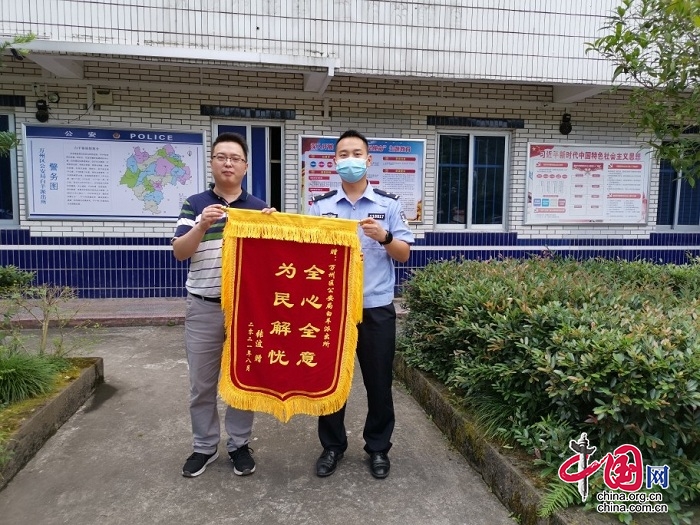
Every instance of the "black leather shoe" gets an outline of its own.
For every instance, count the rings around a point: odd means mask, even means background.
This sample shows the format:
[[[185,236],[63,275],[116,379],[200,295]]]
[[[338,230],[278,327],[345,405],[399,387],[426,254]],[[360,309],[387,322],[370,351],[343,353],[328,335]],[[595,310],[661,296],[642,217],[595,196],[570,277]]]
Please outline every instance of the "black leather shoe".
[[[343,457],[343,452],[337,452],[326,449],[323,452],[316,462],[316,476],[323,477],[329,476],[335,472],[338,463]]]
[[[371,473],[375,478],[382,479],[387,477],[389,473],[390,467],[390,461],[387,454],[384,452],[375,452],[370,455],[370,467]]]

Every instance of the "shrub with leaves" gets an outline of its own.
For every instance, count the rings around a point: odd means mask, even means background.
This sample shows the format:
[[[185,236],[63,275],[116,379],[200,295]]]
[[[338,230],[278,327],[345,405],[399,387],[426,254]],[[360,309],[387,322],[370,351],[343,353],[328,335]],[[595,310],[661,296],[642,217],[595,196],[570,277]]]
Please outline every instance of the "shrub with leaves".
[[[4,406],[47,393],[52,387],[57,372],[67,366],[64,360],[47,358],[22,352],[0,352],[0,406]]]
[[[30,284],[34,278],[34,273],[21,270],[14,266],[10,265],[8,266],[0,266],[0,350],[4,349],[16,349],[20,347],[18,331],[17,327],[12,326],[11,321],[14,315],[21,309],[14,298],[21,293],[20,290],[26,289]]]
[[[584,431],[603,455],[626,443],[637,445],[646,464],[670,466],[672,482],[663,497],[680,517],[679,504],[700,501],[700,292],[700,265],[663,266],[645,262],[626,262],[603,260],[578,261],[553,258],[535,258],[527,260],[455,261],[431,264],[415,273],[405,286],[403,297],[409,311],[400,345],[408,364],[429,371],[465,398],[476,410],[487,405],[498,435],[522,445],[551,476],[570,453],[567,442]]]
[[[14,266],[10,265],[8,266],[0,266],[0,297],[1,297],[18,289],[29,286],[34,278],[35,273],[21,270]]]
[[[61,355],[65,353],[63,346],[63,329],[69,320],[62,316],[61,306],[77,296],[71,287],[46,284],[44,285],[27,287],[13,297],[20,309],[35,319],[41,326],[38,348],[39,354],[45,354],[49,348],[49,328],[53,322],[59,329],[59,336],[54,341],[54,354]]]

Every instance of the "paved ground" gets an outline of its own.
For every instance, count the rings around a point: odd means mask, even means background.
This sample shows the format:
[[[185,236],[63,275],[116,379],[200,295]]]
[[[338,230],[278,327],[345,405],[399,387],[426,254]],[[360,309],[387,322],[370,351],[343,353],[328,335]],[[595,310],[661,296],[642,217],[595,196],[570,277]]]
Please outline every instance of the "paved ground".
[[[70,324],[78,324],[91,321],[102,326],[159,325],[178,324],[184,323],[185,307],[185,298],[143,298],[141,299],[96,299],[74,300],[57,304],[57,311],[53,312],[50,317],[54,321],[58,320]],[[21,310],[12,320],[24,326],[37,326],[37,319],[42,319],[42,313],[39,308],[35,308],[29,312]]]
[[[184,311],[184,299],[158,300],[95,300],[78,303],[83,316],[103,322],[79,354],[104,357],[106,383],[57,433],[0,494],[2,524],[148,524],[155,523],[296,525],[345,525],[349,523],[417,525],[513,525],[509,513],[457,451],[451,448],[440,432],[401,385],[394,386],[397,417],[390,477],[376,481],[369,473],[361,435],[366,402],[359,372],[355,376],[347,413],[350,446],[336,473],[328,478],[317,478],[313,467],[320,450],[315,432],[315,418],[297,415],[286,425],[265,414],[257,415],[251,444],[258,466],[254,475],[242,478],[234,475],[222,442],[219,459],[199,478],[189,479],[180,476],[181,467],[191,448],[187,405],[187,368],[183,347],[184,327],[178,324]],[[154,326],[113,327],[115,319],[146,316]]]

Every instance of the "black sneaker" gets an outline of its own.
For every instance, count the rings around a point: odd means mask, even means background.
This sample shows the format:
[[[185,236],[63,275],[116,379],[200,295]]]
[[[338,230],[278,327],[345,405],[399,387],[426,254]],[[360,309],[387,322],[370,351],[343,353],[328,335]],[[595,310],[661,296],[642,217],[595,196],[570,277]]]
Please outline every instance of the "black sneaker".
[[[246,444],[236,450],[228,453],[229,455],[234,467],[234,472],[236,475],[243,476],[252,474],[255,470],[255,462],[251,455],[252,450]]]
[[[218,451],[216,451],[211,455],[195,452],[188,457],[182,471],[182,475],[185,477],[197,477],[205,471],[207,466],[218,458]]]

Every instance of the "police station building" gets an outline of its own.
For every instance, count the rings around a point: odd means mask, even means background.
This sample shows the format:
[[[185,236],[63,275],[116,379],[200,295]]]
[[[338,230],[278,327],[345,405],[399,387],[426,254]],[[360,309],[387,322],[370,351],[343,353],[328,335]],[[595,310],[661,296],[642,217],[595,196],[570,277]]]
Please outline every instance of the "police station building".
[[[32,32],[37,37],[30,43],[6,50],[0,71],[0,129],[17,132],[22,144],[0,160],[0,264],[37,272],[37,281],[71,286],[83,297],[176,297],[184,295],[186,264],[176,262],[169,243],[183,199],[208,187],[211,140],[224,130],[244,133],[251,147],[245,188],[281,211],[306,214],[311,198],[340,185],[334,167],[333,140],[349,128],[368,136],[373,160],[368,176],[372,184],[398,196],[416,239],[409,262],[398,267],[399,280],[433,259],[519,257],[546,252],[575,257],[602,257],[683,263],[700,252],[700,190],[678,180],[670,165],[652,157],[629,120],[626,91],[609,92],[613,66],[587,50],[585,44],[598,36],[617,0],[575,2],[520,0],[406,2],[363,0],[248,1],[235,3],[96,0],[6,0],[0,25],[3,40]]]

